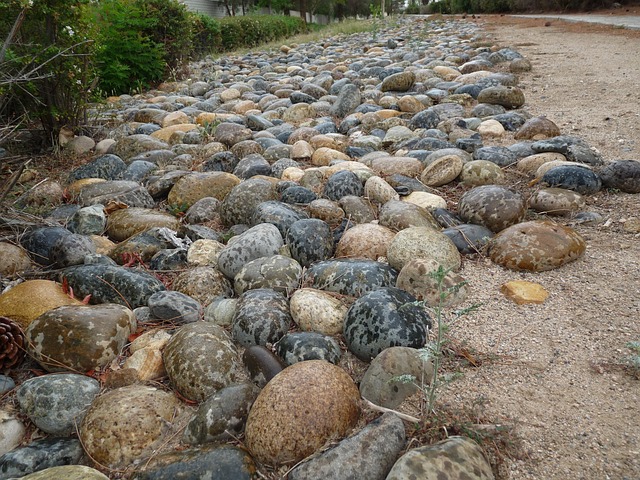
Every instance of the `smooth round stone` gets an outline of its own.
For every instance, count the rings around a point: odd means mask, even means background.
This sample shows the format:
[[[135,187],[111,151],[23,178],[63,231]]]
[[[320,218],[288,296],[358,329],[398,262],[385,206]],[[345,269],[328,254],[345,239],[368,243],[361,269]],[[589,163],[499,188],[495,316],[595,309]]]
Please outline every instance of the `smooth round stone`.
[[[261,203],[272,200],[277,200],[277,193],[274,185],[270,182],[261,178],[251,178],[244,181],[233,188],[225,198],[220,208],[220,212],[222,220],[225,225],[230,226],[237,224],[251,224],[255,208]]]
[[[97,380],[83,375],[73,374],[56,374],[32,378],[21,384],[16,393],[20,409],[38,428],[46,433],[59,436],[68,436],[75,433],[76,425],[80,424],[86,410],[100,392],[100,385]]]
[[[550,170],[556,167],[561,166],[571,166],[573,167],[578,166],[573,162],[567,160],[559,159],[557,160],[551,161],[543,163],[535,172],[535,177],[539,180]],[[591,167],[580,165],[581,167],[588,169]]]
[[[102,205],[93,205],[87,207],[81,208],[76,212],[72,216],[69,220],[67,227],[73,233],[84,235],[100,235],[105,231],[107,224],[107,218]]]
[[[399,288],[389,287],[375,290],[360,297],[350,308],[345,319],[343,334],[349,350],[361,360],[368,362],[386,348],[393,346],[404,346],[418,348],[425,346],[431,321],[425,309],[417,304],[417,298]]]
[[[260,393],[249,413],[245,431],[245,443],[256,459],[260,462],[267,464],[295,463],[320,449],[327,440],[341,438],[354,427],[360,416],[360,396],[357,388],[347,373],[339,367],[323,360],[312,360],[297,363],[287,368],[271,380]]]
[[[222,143],[229,147],[231,147],[237,143],[245,140],[249,140],[252,138],[253,134],[251,130],[241,125],[228,122],[224,122],[217,125],[214,134],[215,141]]]
[[[213,197],[221,201],[231,192],[234,187],[240,183],[240,179],[234,174],[223,172],[206,172],[204,173],[194,172],[187,175],[181,176],[168,193],[167,204],[179,206],[182,208],[189,208],[199,200],[208,197]]]
[[[402,199],[403,202],[411,203],[424,208],[430,211],[439,208],[446,208],[447,206],[446,200],[442,197],[438,195],[432,193],[421,191],[415,191],[410,194]]]
[[[615,161],[605,166],[599,173],[604,187],[608,188],[617,189],[626,193],[640,193],[640,162],[635,160],[622,160]]]
[[[108,155],[103,155],[92,161],[75,169],[69,174],[68,181],[70,183],[81,179],[96,178],[101,178],[107,180],[115,180],[119,178],[119,175],[125,171],[127,166],[121,158],[112,154],[106,154]]]
[[[347,83],[341,88],[335,101],[329,111],[331,115],[340,118],[344,118],[355,110],[361,103],[362,99],[360,89],[355,85],[351,83]]]
[[[441,121],[442,120],[440,116],[437,112],[430,108],[417,113],[412,117],[410,122],[409,127],[415,130],[421,128],[425,129],[436,128]]]
[[[13,412],[6,409],[0,409],[0,425],[2,433],[0,437],[0,455],[3,455],[13,450],[23,442],[26,432],[25,426]]]
[[[507,167],[517,163],[517,156],[506,147],[494,146],[489,146],[476,149],[473,154],[474,160],[484,160],[492,162],[501,167]]]
[[[422,207],[412,203],[395,200],[390,200],[380,207],[379,214],[379,225],[387,227],[393,230],[401,230],[411,227],[424,227],[438,229],[440,228],[429,211]]]
[[[316,262],[328,259],[333,254],[334,244],[331,229],[327,223],[319,219],[302,219],[292,224],[289,229],[286,236],[286,243],[290,249],[291,255],[302,267],[308,267]]]
[[[541,183],[546,184],[551,187],[557,187],[575,191],[580,194],[584,195],[588,195],[596,193],[601,189],[602,183],[599,175],[591,170],[577,165],[561,165],[551,169],[544,174],[541,179]]]
[[[340,223],[345,218],[345,213],[340,207],[338,203],[327,199],[318,199],[311,202],[308,206],[308,212],[311,217],[322,220],[329,224],[334,226]]]
[[[110,201],[122,203],[130,207],[153,208],[155,202],[149,191],[137,182],[125,180],[114,180],[97,183],[92,183],[85,186],[81,189],[77,197],[77,203],[84,207],[99,204],[107,205]]]
[[[377,224],[368,223],[366,224],[359,224],[352,227],[345,231],[337,245],[335,255],[338,257],[355,257],[376,260],[380,257],[386,256],[387,249],[395,236],[395,232],[388,228]]]
[[[199,224],[211,221],[218,217],[218,213],[221,203],[217,198],[211,197],[203,197],[195,202],[187,211],[184,216],[184,221],[190,224]]]
[[[286,169],[293,168],[299,168],[301,164],[296,161],[288,158],[281,158],[276,161],[271,165],[272,171],[272,176],[279,178],[283,178],[284,173]],[[269,152],[270,151],[265,151],[265,157]]]
[[[372,360],[360,383],[360,392],[363,397],[376,405],[387,408],[396,409],[409,397],[418,392],[420,386],[430,385],[433,375],[433,365],[423,357],[425,355],[418,349],[400,346],[393,346],[384,350]],[[404,382],[397,379],[403,375],[410,375],[415,379],[411,382]]]
[[[299,204],[304,205],[308,204],[317,199],[316,194],[311,190],[307,188],[300,186],[293,186],[284,190],[281,195],[281,201],[290,204]]]
[[[57,242],[51,248],[49,254],[50,258],[55,266],[59,268],[63,268],[75,265],[83,264],[86,255],[91,255],[96,253],[96,246],[89,236],[75,234],[71,234],[59,238]]]
[[[80,301],[69,297],[63,290],[61,284],[48,280],[28,280],[8,290],[0,295],[0,316],[8,317],[15,321],[24,329],[28,327],[30,323],[44,313],[60,306],[71,305],[81,305]],[[38,303],[33,301],[34,297],[38,299]]]
[[[410,227],[398,232],[388,249],[387,256],[390,266],[399,271],[411,260],[418,258],[435,260],[446,269],[459,270],[461,263],[461,259],[460,254],[451,240],[444,234],[432,228],[426,227]]]
[[[287,294],[293,291],[298,287],[302,274],[302,268],[296,260],[282,255],[274,255],[274,256],[258,258],[245,264],[235,277],[234,282],[234,286],[235,292],[239,295],[249,290],[264,288],[269,288],[281,293]]]
[[[161,291],[149,296],[148,305],[154,318],[163,321],[170,322],[177,325],[199,321],[202,315],[202,307],[199,302],[185,294],[175,291]]]
[[[271,350],[261,345],[253,345],[245,349],[243,356],[243,362],[249,374],[251,381],[262,389],[268,382],[286,367],[280,357],[276,356]]]
[[[311,360],[324,360],[337,365],[341,356],[341,351],[338,342],[330,336],[315,332],[292,332],[284,335],[276,344],[276,353],[284,360],[287,365],[291,365],[299,362]]]
[[[280,232],[276,226],[269,223],[263,223],[255,226],[249,229],[229,242],[225,248],[221,250],[218,256],[218,269],[229,278],[234,278],[246,263],[259,258],[278,254],[280,249],[284,244],[282,236]]]
[[[180,225],[179,220],[169,213],[163,212],[157,210],[142,208],[124,208],[109,214],[106,232],[110,239],[116,242],[120,242],[125,240],[132,236],[154,227],[165,227],[177,231]]]
[[[575,231],[568,227],[548,221],[531,221],[511,226],[494,237],[489,244],[489,255],[492,261],[509,269],[521,271],[532,271],[536,272],[554,269],[577,259],[583,255],[586,249],[586,244],[583,238]]]
[[[526,203],[520,194],[507,188],[493,185],[486,185],[473,188],[464,194],[461,198],[458,207],[459,214],[466,222],[482,225],[494,232],[498,232],[523,220],[526,213]]]
[[[29,474],[49,468],[57,466],[62,466],[70,463],[74,464],[80,462],[84,454],[81,444],[76,438],[59,438],[51,437],[42,439],[36,440],[23,447],[17,448],[3,455],[0,462],[3,478],[22,478]],[[61,478],[69,478],[65,476]]]
[[[293,468],[288,474],[289,480],[309,480],[339,478],[352,478],[383,479],[392,466],[406,442],[406,435],[403,422],[398,416],[392,413],[386,413],[377,419],[371,422],[356,434],[342,441],[337,445],[309,459]]]
[[[62,466],[55,466],[21,477],[21,479],[34,480],[46,480],[55,479],[76,480],[109,480],[109,477],[90,467],[79,465],[66,465]]]
[[[164,348],[163,355],[166,370],[172,385],[185,398],[199,402],[204,400],[222,388],[237,382],[240,378],[242,368],[239,363],[236,348],[226,332],[222,327],[204,322],[195,322],[181,327],[177,330]]]
[[[372,222],[376,219],[376,211],[368,200],[362,197],[350,196],[345,196],[339,201],[340,206],[344,211],[346,216],[352,222],[360,224]]]
[[[494,477],[491,466],[484,452],[478,444],[470,438],[458,436],[452,436],[436,444],[412,449],[398,459],[387,476],[385,480],[405,480],[411,478],[436,478],[480,480],[493,480]]]
[[[25,332],[28,353],[46,370],[52,372],[68,370],[84,372],[106,366],[120,354],[128,340],[128,336],[136,330],[136,320],[133,312],[124,306],[113,304],[62,306],[46,312],[32,322]],[[60,343],[59,338],[71,338],[74,340]]]
[[[444,229],[442,233],[449,237],[461,254],[470,254],[481,253],[488,242],[494,235],[492,231],[482,225],[470,224],[461,224]]]
[[[247,179],[259,175],[270,176],[272,173],[271,166],[267,160],[260,154],[251,154],[241,159],[233,171],[233,175],[234,175],[241,179]]]
[[[164,249],[159,251],[150,258],[149,265],[149,269],[156,271],[182,270],[188,266],[187,257],[187,248],[175,248],[173,249]]]
[[[6,242],[0,242],[0,275],[11,277],[28,269],[31,265],[31,260],[27,252],[22,248],[16,245]]]
[[[40,265],[45,266],[51,266],[55,260],[50,258],[51,249],[61,238],[72,234],[70,231],[62,227],[39,227],[34,229],[26,231],[20,240],[22,246],[29,254],[34,261]]]
[[[303,288],[295,291],[290,300],[290,312],[294,321],[302,330],[315,332],[327,335],[337,335],[342,333],[344,321],[348,308],[340,299],[323,291],[309,288]]]
[[[418,177],[424,169],[422,162],[414,158],[408,157],[382,157],[371,160],[369,167],[376,172],[376,174],[382,177],[389,176],[395,174],[399,174],[411,177]]]
[[[236,309],[237,299],[229,298],[217,297],[207,306],[204,312],[204,320],[207,322],[213,323],[220,326],[230,326]]]
[[[219,253],[225,246],[224,244],[218,241],[209,239],[198,239],[191,244],[187,252],[187,261],[190,265],[197,266],[215,266],[217,263]]]
[[[145,462],[145,471],[135,473],[136,480],[168,480],[192,478],[205,479],[203,478],[238,480],[253,480],[256,476],[256,466],[250,455],[243,448],[227,445],[214,445],[168,453],[152,457],[148,463]]]
[[[307,269],[302,283],[318,289],[350,296],[358,296],[381,287],[394,286],[397,278],[397,271],[390,266],[376,261],[360,259],[334,259],[316,263]]]
[[[252,221],[252,225],[258,225],[262,223],[269,223],[275,225],[278,229],[283,238],[284,238],[291,225],[295,222],[302,219],[308,218],[307,214],[300,209],[295,208],[285,203],[277,201],[267,201],[260,204],[256,207]]]
[[[457,155],[446,155],[435,160],[428,165],[423,171],[420,177],[421,181],[427,186],[434,187],[445,185],[456,179],[462,170],[463,164],[462,158]]]
[[[539,168],[548,163],[560,161],[565,163],[566,157],[560,153],[550,152],[528,155],[518,160],[516,166],[519,171],[528,175],[537,176],[537,172]]]
[[[140,385],[132,385],[109,391],[95,400],[87,412],[80,427],[79,435],[84,448],[94,461],[112,468],[127,467],[133,462],[150,455],[165,442],[167,437],[177,430],[182,407],[179,400],[171,393],[165,392],[152,387]]]
[[[571,190],[550,187],[538,190],[529,198],[529,207],[538,212],[553,215],[565,215],[581,209],[585,207],[585,200],[580,194]]]
[[[235,438],[243,433],[245,423],[248,413],[260,390],[252,384],[248,383],[227,386],[217,392],[200,404],[197,411],[188,423],[183,435],[183,439],[187,444],[197,445],[208,442],[215,442],[224,441]]]
[[[63,202],[64,192],[61,185],[57,182],[48,180],[38,184],[28,191],[24,199],[27,205],[34,206],[59,205]]]
[[[182,293],[191,297],[204,306],[209,305],[217,296],[229,297],[233,295],[233,290],[231,282],[216,268],[205,266],[200,266],[186,271],[180,274],[174,281],[172,285],[173,290]]]
[[[480,103],[499,105],[512,109],[521,107],[525,102],[525,96],[520,88],[512,86],[501,86],[484,88],[478,95],[477,100]]]
[[[338,201],[343,197],[347,195],[360,196],[363,194],[363,187],[362,182],[355,173],[345,170],[334,173],[329,179],[328,179],[324,189],[324,196],[334,201]]]
[[[176,232],[164,227],[154,227],[137,234],[120,243],[110,250],[109,256],[118,263],[124,265],[132,261],[136,261],[149,262],[155,255],[164,250],[172,250],[178,248],[183,248],[183,240],[177,237]]]
[[[439,271],[440,266],[436,261],[427,259],[415,259],[408,262],[399,273],[396,286],[431,306],[449,306],[463,303],[467,296],[468,292],[464,278],[454,272],[443,270]],[[441,298],[441,294],[445,294],[445,299]],[[444,274],[440,280],[440,273]]]
[[[552,121],[543,116],[538,117],[534,117],[526,121],[513,137],[517,140],[537,140],[559,136],[561,133],[559,127]]]
[[[15,387],[15,383],[13,379],[12,378],[5,375],[0,375],[0,395],[3,395],[8,392],[14,389]]]
[[[283,336],[290,328],[292,319],[289,310],[289,304],[287,298],[282,294],[271,289],[262,288],[247,291],[240,296],[238,302],[235,314],[232,321],[232,335],[235,341],[244,346],[273,344]]]
[[[411,71],[403,71],[405,72],[396,73],[388,76],[384,78],[382,84],[380,88],[382,92],[391,91],[406,92],[412,87],[416,80],[415,72]]]
[[[377,176],[372,176],[366,180],[364,188],[364,194],[372,203],[381,205],[393,200],[399,200],[399,195],[395,189],[381,177]]]
[[[501,168],[494,162],[483,160],[474,160],[465,164],[462,168],[459,179],[461,183],[469,186],[494,185],[504,183],[505,176]]]

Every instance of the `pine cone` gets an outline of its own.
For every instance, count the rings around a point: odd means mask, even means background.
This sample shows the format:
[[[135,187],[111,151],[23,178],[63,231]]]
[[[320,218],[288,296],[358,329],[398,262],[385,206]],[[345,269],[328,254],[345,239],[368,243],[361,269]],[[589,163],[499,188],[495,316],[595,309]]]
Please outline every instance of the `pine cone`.
[[[22,361],[25,355],[25,340],[24,335],[18,324],[8,318],[0,316],[0,371],[4,371],[16,366]]]

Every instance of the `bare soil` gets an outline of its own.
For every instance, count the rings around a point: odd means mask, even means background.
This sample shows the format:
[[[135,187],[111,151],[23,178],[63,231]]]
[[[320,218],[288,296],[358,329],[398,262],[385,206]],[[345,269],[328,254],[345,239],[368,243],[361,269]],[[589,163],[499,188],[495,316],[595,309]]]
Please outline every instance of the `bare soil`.
[[[451,337],[488,358],[479,368],[463,368],[464,378],[450,384],[441,399],[456,405],[483,404],[485,417],[513,425],[522,442],[518,458],[508,460],[502,467],[501,477],[519,479],[640,479],[640,382],[629,369],[622,368],[623,358],[630,354],[625,343],[640,340],[640,234],[631,226],[640,218],[640,195],[603,191],[587,199],[587,210],[602,214],[605,220],[597,225],[575,227],[589,245],[583,258],[553,271],[538,273],[521,273],[506,270],[481,257],[466,260],[461,273],[470,283],[469,303],[481,302],[480,310],[454,322]],[[520,83],[528,100],[525,109],[534,115],[545,115],[559,126],[563,134],[579,136],[598,149],[607,161],[640,158],[640,32],[606,26],[501,16],[483,16],[474,20],[483,24],[499,46],[513,46],[533,63],[533,72],[521,75]],[[541,305],[517,305],[500,294],[500,286],[509,280],[527,280],[541,284],[551,296]],[[612,10],[614,14],[640,14],[638,7],[628,12]],[[560,217],[556,220],[568,225],[572,219]]]

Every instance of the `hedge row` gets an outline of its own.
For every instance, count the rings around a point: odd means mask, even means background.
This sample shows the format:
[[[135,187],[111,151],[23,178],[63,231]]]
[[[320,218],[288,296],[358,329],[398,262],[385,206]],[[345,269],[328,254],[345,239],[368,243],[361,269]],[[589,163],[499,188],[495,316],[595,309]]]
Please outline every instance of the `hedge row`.
[[[610,8],[617,0],[438,0],[427,3],[427,13],[441,13],[445,14],[468,13],[488,13],[511,12],[542,11],[581,11],[600,8]]]

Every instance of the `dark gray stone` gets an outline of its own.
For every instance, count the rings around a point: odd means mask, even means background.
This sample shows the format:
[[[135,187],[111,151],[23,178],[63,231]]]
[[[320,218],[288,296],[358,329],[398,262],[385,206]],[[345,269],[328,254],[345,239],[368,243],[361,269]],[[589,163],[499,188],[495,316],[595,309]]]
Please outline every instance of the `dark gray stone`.
[[[598,174],[587,168],[577,165],[562,165],[549,169],[542,177],[540,182],[551,187],[557,187],[575,191],[583,195],[590,195],[599,191],[602,186],[602,182]]]
[[[316,263],[307,269],[303,282],[312,286],[310,287],[356,297],[381,287],[390,287],[396,284],[398,272],[388,265],[376,261],[360,259],[334,259]]]
[[[283,336],[276,344],[276,353],[289,365],[302,361],[311,360],[324,360],[338,365],[341,355],[341,351],[338,342],[330,336],[321,334],[316,332],[291,332]]]
[[[485,227],[480,225],[468,224],[462,224],[447,228],[441,232],[450,238],[458,250],[462,254],[468,254],[481,253],[488,242],[494,235],[492,231]]]
[[[78,439],[72,438],[56,438],[52,437],[37,440],[23,447],[17,448],[7,453],[0,457],[0,480],[6,480],[12,478],[18,478],[47,468],[64,465],[71,465],[79,463],[83,456],[84,452]]]
[[[64,227],[38,227],[32,230],[27,230],[21,238],[21,245],[29,254],[32,259],[41,266],[51,266],[55,261],[51,256],[51,251],[54,245],[62,238],[73,234]]]
[[[243,356],[243,362],[248,372],[252,382],[261,388],[286,367],[283,362],[279,357],[274,354],[267,348],[261,345],[253,345],[245,349]]]
[[[115,180],[126,170],[127,166],[123,160],[116,155],[108,154],[101,156],[89,163],[77,168],[70,173],[68,180],[69,182],[73,182],[77,180],[89,178],[102,178],[106,180]]]
[[[295,222],[288,229],[286,237],[286,242],[289,247],[292,256],[298,263],[304,267],[308,267],[316,262],[328,259],[332,254],[334,250],[334,242],[331,229],[327,223],[319,219],[303,219]]]
[[[196,300],[185,294],[175,291],[165,291],[156,292],[148,298],[148,307],[150,308],[152,316],[157,319],[179,325],[180,324],[196,322],[201,319],[203,311],[202,305]]]
[[[264,223],[268,223],[276,226],[283,238],[284,238],[291,225],[297,221],[308,218],[308,216],[303,210],[295,208],[286,203],[277,201],[267,201],[256,206],[252,221],[252,225],[256,225]]]
[[[616,189],[626,193],[640,193],[640,162],[635,160],[621,160],[612,162],[603,168],[599,173],[604,187]]]
[[[324,188],[324,196],[334,201],[338,201],[343,197],[348,195],[359,196],[363,195],[364,188],[362,182],[356,174],[347,170],[335,172],[327,181]]]
[[[331,115],[341,118],[345,117],[354,111],[361,103],[361,94],[359,88],[355,85],[351,83],[347,83],[341,88],[337,98],[330,110]]]
[[[244,346],[273,344],[279,340],[290,328],[292,320],[289,310],[289,304],[287,298],[282,294],[271,289],[254,289],[244,293],[239,297],[235,313],[232,322],[232,335],[235,341]]]

